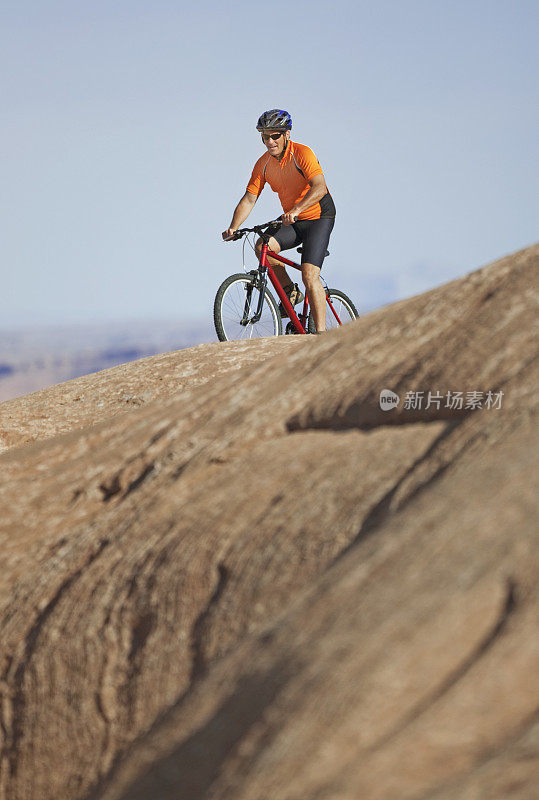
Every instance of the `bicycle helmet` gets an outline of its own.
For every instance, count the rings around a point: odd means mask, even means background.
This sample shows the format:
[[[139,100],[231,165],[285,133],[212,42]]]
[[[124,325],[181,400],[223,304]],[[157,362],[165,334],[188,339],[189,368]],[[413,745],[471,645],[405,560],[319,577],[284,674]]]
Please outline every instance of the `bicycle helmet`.
[[[259,119],[256,127],[259,132],[267,129],[282,130],[282,131],[291,130],[292,126],[292,120],[289,113],[287,111],[280,109],[273,109],[264,112]]]

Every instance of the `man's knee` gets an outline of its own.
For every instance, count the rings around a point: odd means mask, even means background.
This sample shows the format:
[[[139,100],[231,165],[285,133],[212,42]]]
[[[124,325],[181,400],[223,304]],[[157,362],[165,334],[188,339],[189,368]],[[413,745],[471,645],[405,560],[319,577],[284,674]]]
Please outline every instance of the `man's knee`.
[[[276,253],[279,253],[281,248],[277,241],[272,237],[270,237],[269,244],[268,243],[269,249]],[[262,239],[259,238],[255,244],[255,251],[257,256],[260,257],[262,251],[263,243]]]
[[[312,264],[307,263],[302,265],[302,273],[303,281],[305,285],[308,289],[315,286],[319,283],[320,268]]]

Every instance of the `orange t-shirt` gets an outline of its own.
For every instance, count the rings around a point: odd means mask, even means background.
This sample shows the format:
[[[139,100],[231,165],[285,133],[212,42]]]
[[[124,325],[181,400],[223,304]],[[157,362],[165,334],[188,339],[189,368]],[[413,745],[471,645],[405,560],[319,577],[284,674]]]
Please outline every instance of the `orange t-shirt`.
[[[296,203],[300,202],[310,189],[310,181],[317,175],[323,175],[322,169],[314,153],[308,146],[294,142],[290,140],[284,155],[280,161],[268,153],[263,154],[256,162],[247,189],[248,193],[259,196],[266,182],[270,185],[271,189],[278,194],[284,212],[291,210]],[[325,216],[335,217],[335,208],[329,191],[320,201],[309,207],[299,214],[298,219],[303,220],[315,220]]]

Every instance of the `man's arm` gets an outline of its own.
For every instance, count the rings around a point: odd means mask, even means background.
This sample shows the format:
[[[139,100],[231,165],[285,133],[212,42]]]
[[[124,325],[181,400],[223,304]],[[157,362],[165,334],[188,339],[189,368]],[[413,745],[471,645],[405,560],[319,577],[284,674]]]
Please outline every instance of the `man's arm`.
[[[222,233],[223,240],[228,240],[247,218],[251,212],[257,200],[257,196],[246,191],[236,207],[229,228]]]
[[[313,177],[309,183],[310,188],[305,197],[288,212],[282,215],[283,224],[288,225],[292,224],[297,216],[302,212],[317,202],[326,194],[328,190],[326,185],[324,176],[320,174]]]

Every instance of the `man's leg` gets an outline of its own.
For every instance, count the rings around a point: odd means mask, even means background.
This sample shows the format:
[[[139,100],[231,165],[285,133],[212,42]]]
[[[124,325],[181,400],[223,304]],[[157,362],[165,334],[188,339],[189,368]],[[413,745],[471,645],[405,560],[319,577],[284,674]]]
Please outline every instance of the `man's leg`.
[[[269,256],[267,259],[271,265],[279,281],[283,287],[292,284],[293,282],[288,275],[285,265]],[[280,245],[275,238],[270,237],[269,244],[269,249],[276,253],[279,253],[281,249]],[[258,239],[255,246],[256,255],[260,259],[263,244],[262,240]]]
[[[320,272],[320,268],[310,263],[306,263],[302,265],[302,272],[303,280],[311,307],[315,325],[318,332],[326,330],[326,298],[325,291],[319,278]]]
[[[313,318],[317,332],[322,332],[326,330],[326,300],[325,291],[319,277],[326,253],[334,223],[334,218],[322,218],[314,221],[307,220],[297,223],[301,227],[300,231],[303,239],[302,250],[302,269],[303,279],[311,306]]]

